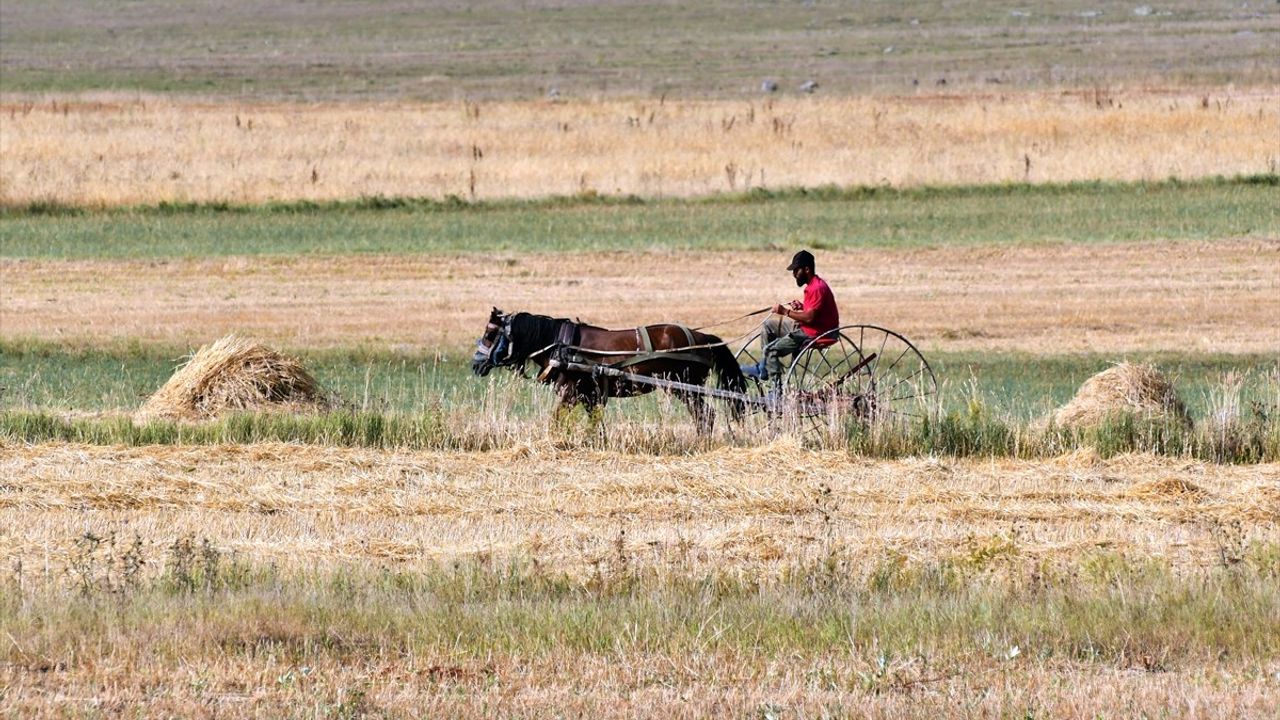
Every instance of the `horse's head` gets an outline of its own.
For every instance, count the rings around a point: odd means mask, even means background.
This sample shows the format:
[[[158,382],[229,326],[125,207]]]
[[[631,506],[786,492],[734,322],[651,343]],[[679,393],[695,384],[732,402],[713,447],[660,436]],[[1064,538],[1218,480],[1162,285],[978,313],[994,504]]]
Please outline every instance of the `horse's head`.
[[[510,338],[511,316],[504,314],[495,307],[492,311],[482,336],[477,342],[477,349],[473,357],[472,366],[473,372],[483,378],[494,368],[510,363],[512,343]]]

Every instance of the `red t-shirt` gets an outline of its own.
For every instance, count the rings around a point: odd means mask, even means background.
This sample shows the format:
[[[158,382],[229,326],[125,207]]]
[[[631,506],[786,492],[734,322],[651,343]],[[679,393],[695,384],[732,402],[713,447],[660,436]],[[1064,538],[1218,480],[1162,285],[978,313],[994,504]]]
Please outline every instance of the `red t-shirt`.
[[[805,287],[803,302],[803,311],[815,311],[814,318],[811,324],[800,323],[801,329],[811,337],[815,337],[839,326],[839,311],[833,294],[828,284],[821,278],[814,275]]]

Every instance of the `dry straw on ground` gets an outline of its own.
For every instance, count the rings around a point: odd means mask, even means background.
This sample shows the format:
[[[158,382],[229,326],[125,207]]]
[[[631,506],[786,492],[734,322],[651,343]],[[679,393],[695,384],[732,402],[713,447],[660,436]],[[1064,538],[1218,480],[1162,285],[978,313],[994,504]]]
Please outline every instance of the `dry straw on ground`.
[[[178,419],[201,419],[213,417],[225,411],[281,409],[318,409],[328,405],[323,393],[316,381],[300,363],[252,340],[229,335],[202,347],[146,402],[139,412],[139,416]]]
[[[1186,409],[1171,382],[1152,365],[1123,362],[1093,376],[1083,384],[1073,399],[1054,413],[1053,420],[1058,427],[1079,428],[1095,426],[1120,414],[1133,413],[1148,419],[1167,420],[1189,425],[1191,421]]]
[[[585,194],[675,196],[832,184],[896,186],[1180,178],[1274,172],[1280,157],[1275,140],[1280,89],[1222,92],[1134,90],[1116,91],[734,101],[627,101],[358,104],[186,103],[157,99],[0,104],[5,124],[0,139],[0,204],[52,201],[93,206],[178,201],[327,200],[379,195],[477,199]]]
[[[886,552],[929,563],[968,552],[971,545],[1016,542],[1019,560],[1061,559],[1101,550],[1165,559],[1183,569],[1215,562],[1206,526],[1241,519],[1258,542],[1280,541],[1280,465],[1218,465],[1141,454],[1105,459],[1083,453],[1047,461],[854,458],[836,451],[808,451],[785,438],[768,445],[672,456],[560,448],[538,443],[492,452],[379,450],[282,444],[121,447],[46,444],[6,447],[0,454],[0,476],[23,479],[0,498],[0,567],[26,557],[29,566],[48,565],[48,548],[62,547],[88,527],[105,531],[124,521],[152,547],[164,548],[183,532],[198,532],[249,562],[320,568],[344,564],[394,562],[410,570],[483,553],[496,559],[535,558],[548,568],[584,577],[616,555],[619,531],[623,529],[631,563],[664,568],[713,569],[765,578],[834,549],[862,572],[870,572]]]

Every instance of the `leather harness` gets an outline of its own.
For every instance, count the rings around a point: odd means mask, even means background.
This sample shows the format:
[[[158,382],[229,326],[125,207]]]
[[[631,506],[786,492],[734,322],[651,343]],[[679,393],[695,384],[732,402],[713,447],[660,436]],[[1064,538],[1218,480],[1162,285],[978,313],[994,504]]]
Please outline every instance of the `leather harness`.
[[[635,332],[637,337],[638,354],[618,363],[610,363],[613,367],[621,369],[652,360],[661,359],[675,360],[699,364],[709,367],[713,364],[703,356],[693,352],[674,352],[695,347],[696,343],[692,331],[684,325],[674,325],[684,333],[687,343],[684,348],[674,348],[673,351],[654,350],[650,330],[653,326],[644,326],[636,328]]]
[[[637,351],[597,351],[579,346],[581,323],[565,320],[558,327],[555,345],[550,349],[560,365],[584,361],[583,355],[592,355],[596,354],[626,356],[620,362],[603,362],[619,370],[655,360],[670,360],[697,364],[710,367],[714,364],[703,355],[692,351],[701,348],[696,342],[692,331],[685,325],[671,324],[682,331],[688,344],[684,347],[667,350],[654,350],[650,329],[658,326],[644,326],[635,328]],[[554,375],[554,364],[549,364],[539,376],[540,381],[549,381]]]

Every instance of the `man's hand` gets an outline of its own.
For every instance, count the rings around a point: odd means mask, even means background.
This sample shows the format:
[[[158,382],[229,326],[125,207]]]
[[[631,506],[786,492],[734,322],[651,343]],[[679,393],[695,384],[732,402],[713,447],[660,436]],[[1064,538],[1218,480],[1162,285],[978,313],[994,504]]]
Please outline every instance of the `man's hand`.
[[[781,304],[775,304],[772,309],[773,314],[781,315],[785,316],[786,312],[786,308]]]
[[[793,310],[803,310],[803,305],[802,301],[798,300],[792,300],[789,307]]]

